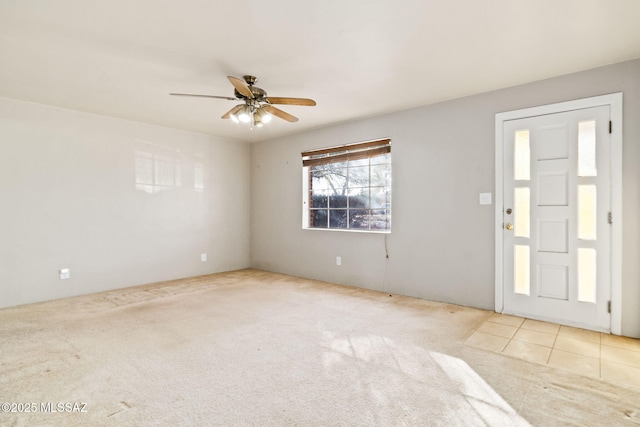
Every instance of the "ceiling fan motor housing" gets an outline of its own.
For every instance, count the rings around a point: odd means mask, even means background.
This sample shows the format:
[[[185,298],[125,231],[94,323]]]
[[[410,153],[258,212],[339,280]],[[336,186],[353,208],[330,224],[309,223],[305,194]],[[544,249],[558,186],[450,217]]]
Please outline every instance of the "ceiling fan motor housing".
[[[254,86],[248,86],[251,91],[253,95],[253,99],[257,100],[258,101],[264,101],[267,95],[266,91],[261,88]],[[246,100],[252,98],[249,98],[243,94],[242,94],[236,89],[234,89],[234,94],[237,98]]]

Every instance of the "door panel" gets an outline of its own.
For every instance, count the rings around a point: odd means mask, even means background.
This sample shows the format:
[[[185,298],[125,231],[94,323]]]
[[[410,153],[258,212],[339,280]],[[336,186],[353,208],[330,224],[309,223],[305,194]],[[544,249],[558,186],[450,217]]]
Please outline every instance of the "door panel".
[[[607,216],[610,209],[609,133],[609,105],[514,120],[505,121],[503,126],[504,180],[503,278],[504,282],[503,312],[586,328],[607,331],[611,329],[608,303],[610,299],[610,230],[607,223]]]

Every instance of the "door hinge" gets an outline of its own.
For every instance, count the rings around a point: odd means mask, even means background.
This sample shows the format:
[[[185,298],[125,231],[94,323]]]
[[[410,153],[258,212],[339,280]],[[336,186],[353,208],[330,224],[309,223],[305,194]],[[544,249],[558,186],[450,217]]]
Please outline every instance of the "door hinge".
[[[609,121],[609,132],[611,135],[612,131],[612,121]]]
[[[612,224],[612,212],[608,212],[607,220],[609,224]]]
[[[610,313],[611,313],[611,301],[610,299],[607,303],[607,312]]]

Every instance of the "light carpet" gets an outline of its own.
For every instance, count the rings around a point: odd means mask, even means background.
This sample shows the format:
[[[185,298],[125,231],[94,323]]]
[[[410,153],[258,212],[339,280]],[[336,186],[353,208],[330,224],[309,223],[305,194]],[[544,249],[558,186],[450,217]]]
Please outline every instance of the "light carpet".
[[[373,425],[388,426],[581,425],[640,425],[638,390],[463,345],[465,341],[492,312],[252,270],[241,270],[10,308],[0,311],[0,426],[63,426],[82,425],[127,426],[352,426]]]

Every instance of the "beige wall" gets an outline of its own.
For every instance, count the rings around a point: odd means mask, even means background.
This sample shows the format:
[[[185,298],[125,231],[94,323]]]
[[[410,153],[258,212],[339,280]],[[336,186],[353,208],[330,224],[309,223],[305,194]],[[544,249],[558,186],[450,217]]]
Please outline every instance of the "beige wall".
[[[640,119],[640,59],[538,82],[406,111],[342,124],[263,143],[252,144],[251,152],[251,265],[256,268],[487,309],[494,309],[494,206],[479,205],[478,198],[481,192],[494,192],[494,127],[495,113],[617,92],[624,93],[624,121],[623,212],[624,217],[622,334],[640,338]],[[300,151],[360,141],[391,136],[393,147],[393,214],[392,233],[386,237],[389,259],[385,259],[385,235],[309,230],[301,230],[301,176]],[[342,256],[342,266],[336,266],[335,256]]]
[[[234,141],[2,98],[0,102],[0,307],[251,266],[296,275],[488,309],[494,308],[494,248],[493,207],[478,204],[479,192],[494,192],[494,118],[500,112],[616,92],[624,92],[624,156],[623,185],[624,227],[623,250],[623,335],[640,336],[640,132],[640,59],[539,82],[378,117],[342,124],[250,146]],[[366,140],[381,137],[393,138],[393,230],[390,235],[301,230],[301,150]],[[136,187],[136,180],[145,180],[141,157],[151,156],[180,166],[180,186]],[[204,169],[203,191],[195,188],[196,162]],[[57,270],[66,267],[71,268],[71,280],[58,280]],[[335,256],[342,256],[342,267],[335,266]],[[208,262],[200,262],[200,254],[207,252]]]
[[[0,97],[0,307],[4,307],[134,285],[249,267],[249,146],[244,143],[101,116],[13,100]],[[149,181],[147,166],[154,155],[162,171],[155,181]],[[59,280],[58,269],[71,268],[71,279]],[[200,262],[200,253],[207,253],[208,261]],[[136,181],[151,184],[136,186]],[[196,176],[203,170],[203,180]]]

